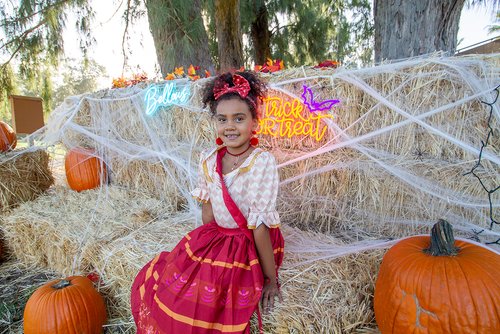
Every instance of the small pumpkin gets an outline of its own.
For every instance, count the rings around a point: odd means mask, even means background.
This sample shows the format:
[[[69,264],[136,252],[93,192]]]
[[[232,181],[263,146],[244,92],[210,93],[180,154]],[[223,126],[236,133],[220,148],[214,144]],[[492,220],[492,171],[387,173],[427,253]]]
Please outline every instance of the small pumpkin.
[[[36,290],[28,300],[24,310],[23,325],[25,334],[78,334],[82,333],[95,334],[103,332],[103,326],[107,321],[105,305],[103,298],[95,289],[92,282],[86,277],[80,276],[73,276],[63,279],[56,279],[45,284]]]
[[[0,121],[0,152],[6,152],[12,150],[16,147],[17,143],[17,138],[16,134],[12,128],[6,123],[2,121]]]
[[[428,333],[433,334],[450,333],[454,334],[477,333],[500,333],[500,255],[486,248],[474,243],[454,239],[451,225],[442,219],[432,228],[431,236],[415,236],[402,240],[392,247],[384,256],[375,286],[374,305],[376,321],[381,333]]]
[[[97,156],[93,150],[76,147],[70,150],[65,157],[65,168],[67,181],[70,188],[78,192],[98,187],[107,180],[107,170],[103,161]]]

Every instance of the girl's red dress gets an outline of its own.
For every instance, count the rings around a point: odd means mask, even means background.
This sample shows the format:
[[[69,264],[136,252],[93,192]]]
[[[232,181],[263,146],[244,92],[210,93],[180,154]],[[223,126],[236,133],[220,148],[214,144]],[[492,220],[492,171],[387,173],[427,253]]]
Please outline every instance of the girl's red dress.
[[[277,190],[279,181],[274,157],[269,153],[256,148],[242,165],[235,171],[224,176],[224,185],[220,181],[220,174],[216,172],[217,154],[220,160],[224,152],[212,151],[201,163],[200,168],[199,187],[192,192],[199,200],[210,200],[214,211],[215,221],[201,226],[187,234],[174,248],[171,252],[162,252],[142,268],[135,279],[132,288],[131,303],[133,316],[137,326],[137,333],[249,333],[249,320],[258,307],[264,279],[252,235],[249,230],[263,223],[269,226],[277,270],[282,263],[284,242],[279,229],[279,218],[275,209]]]

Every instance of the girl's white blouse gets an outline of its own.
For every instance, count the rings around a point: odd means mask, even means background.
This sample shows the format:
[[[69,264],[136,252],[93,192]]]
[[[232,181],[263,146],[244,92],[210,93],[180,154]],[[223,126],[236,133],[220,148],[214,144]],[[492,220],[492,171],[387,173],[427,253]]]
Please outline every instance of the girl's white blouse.
[[[279,184],[279,179],[275,157],[270,153],[257,147],[238,168],[224,176],[224,181],[233,200],[247,219],[247,225],[249,229],[256,229],[261,223],[271,228],[280,227],[280,219],[275,207]],[[216,162],[217,148],[206,154],[202,154],[199,170],[198,185],[191,193],[197,200],[206,202],[210,200],[216,222],[220,226],[226,228],[239,228],[229,212],[223,200],[220,178],[216,170]]]

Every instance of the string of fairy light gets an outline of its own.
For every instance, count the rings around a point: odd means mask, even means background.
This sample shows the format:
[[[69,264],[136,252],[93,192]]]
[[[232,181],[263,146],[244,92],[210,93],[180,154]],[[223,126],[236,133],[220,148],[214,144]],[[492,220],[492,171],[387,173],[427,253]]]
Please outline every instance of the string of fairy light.
[[[477,179],[484,191],[488,194],[489,206],[489,217],[490,219],[489,230],[493,230],[494,226],[500,224],[494,217],[493,210],[493,206],[492,195],[500,189],[500,185],[490,189],[487,187],[481,178],[476,172],[478,168],[482,167],[481,163],[482,161],[482,155],[484,150],[488,145],[490,140],[493,135],[493,129],[491,124],[493,113],[493,107],[498,100],[500,93],[499,89],[500,85],[498,85],[494,90],[495,94],[496,94],[494,99],[492,102],[488,102],[481,100],[480,102],[488,106],[489,108],[489,113],[487,125],[488,131],[485,140],[481,140],[481,147],[479,152],[478,159],[476,163],[469,172],[465,173],[464,176],[469,175],[473,175]],[[500,245],[500,237],[498,239],[492,242],[486,242],[486,244],[495,244]],[[474,231],[476,235],[478,235],[485,231],[484,229],[480,231]]]

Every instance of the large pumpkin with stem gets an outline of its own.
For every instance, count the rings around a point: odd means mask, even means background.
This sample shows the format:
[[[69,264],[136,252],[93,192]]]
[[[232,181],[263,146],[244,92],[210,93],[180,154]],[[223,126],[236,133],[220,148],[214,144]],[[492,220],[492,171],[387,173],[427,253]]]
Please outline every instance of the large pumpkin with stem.
[[[441,334],[500,333],[500,255],[478,244],[454,239],[451,225],[442,219],[432,229],[431,236],[416,236],[405,239],[390,248],[383,259],[375,286],[374,307],[377,325],[383,334],[392,333]]]
[[[76,147],[70,150],[67,154],[65,160],[65,168],[67,181],[70,188],[76,191],[80,191],[97,188],[103,183],[107,181],[107,170],[104,163],[96,154],[93,150]]]
[[[72,276],[67,278],[54,280],[45,284],[36,290],[29,299],[25,307],[23,320],[25,334],[79,334],[83,333],[92,334],[103,333],[103,326],[106,322],[106,311],[104,302],[102,297],[95,289],[91,280],[86,277],[80,276]]]
[[[16,147],[17,143],[17,138],[16,134],[12,128],[6,123],[2,121],[0,121],[0,152],[6,152],[12,150]]]

